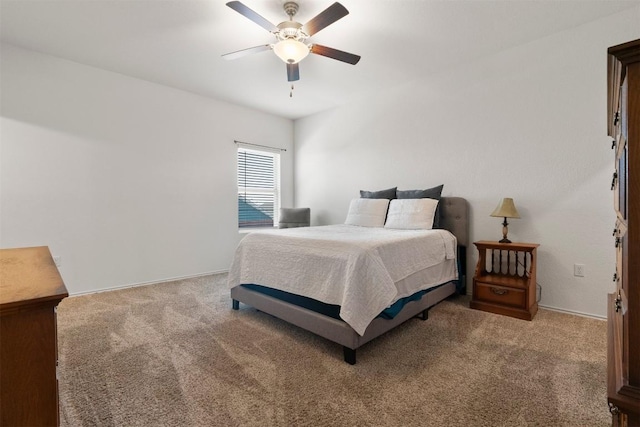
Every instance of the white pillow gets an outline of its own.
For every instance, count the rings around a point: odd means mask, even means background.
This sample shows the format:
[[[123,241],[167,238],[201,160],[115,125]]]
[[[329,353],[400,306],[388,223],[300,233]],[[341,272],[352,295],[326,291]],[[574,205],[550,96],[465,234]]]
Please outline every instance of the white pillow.
[[[419,199],[397,199],[391,200],[386,222],[384,228],[403,229],[432,229],[436,208],[438,204],[438,200],[427,198]]]
[[[389,203],[389,199],[376,199],[360,198],[351,200],[345,224],[350,225],[354,225],[368,227],[384,227],[387,210]]]

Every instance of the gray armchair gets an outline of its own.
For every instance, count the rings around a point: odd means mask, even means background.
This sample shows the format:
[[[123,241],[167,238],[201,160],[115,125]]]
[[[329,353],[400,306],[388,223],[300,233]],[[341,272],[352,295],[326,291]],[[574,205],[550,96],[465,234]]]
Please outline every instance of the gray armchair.
[[[310,208],[280,208],[280,212],[279,223],[278,228],[283,228],[306,227],[310,225]]]

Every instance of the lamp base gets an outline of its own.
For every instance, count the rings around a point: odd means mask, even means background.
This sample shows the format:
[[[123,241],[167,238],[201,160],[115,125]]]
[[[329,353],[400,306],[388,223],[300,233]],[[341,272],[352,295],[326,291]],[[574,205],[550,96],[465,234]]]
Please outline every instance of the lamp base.
[[[508,230],[508,224],[507,219],[508,218],[504,217],[503,226],[503,231],[502,229],[503,235],[503,239],[498,242],[502,243],[513,243],[507,238]]]

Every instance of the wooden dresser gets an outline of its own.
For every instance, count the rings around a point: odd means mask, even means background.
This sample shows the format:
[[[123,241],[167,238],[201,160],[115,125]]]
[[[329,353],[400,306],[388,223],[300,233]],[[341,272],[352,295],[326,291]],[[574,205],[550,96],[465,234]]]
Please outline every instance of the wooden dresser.
[[[47,246],[15,249],[0,249],[0,426],[59,426],[57,373],[56,308],[60,301],[69,295]]]
[[[613,278],[617,289],[608,298],[608,402],[613,418],[613,426],[640,426],[640,39],[608,49],[608,134],[613,138],[612,147],[614,153],[615,169],[611,185],[614,195],[614,207],[616,214],[616,222],[613,234],[612,251],[614,246],[617,256],[616,270]]]

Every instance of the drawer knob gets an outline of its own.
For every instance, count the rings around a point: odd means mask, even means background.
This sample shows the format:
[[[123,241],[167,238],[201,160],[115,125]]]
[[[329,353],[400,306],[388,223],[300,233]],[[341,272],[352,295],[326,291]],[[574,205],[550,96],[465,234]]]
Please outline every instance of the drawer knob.
[[[619,412],[619,408],[610,402],[608,403],[609,407],[609,410],[612,415],[618,415],[620,411]]]
[[[490,289],[492,293],[496,294],[497,295],[504,295],[508,293],[508,290],[491,287]]]

